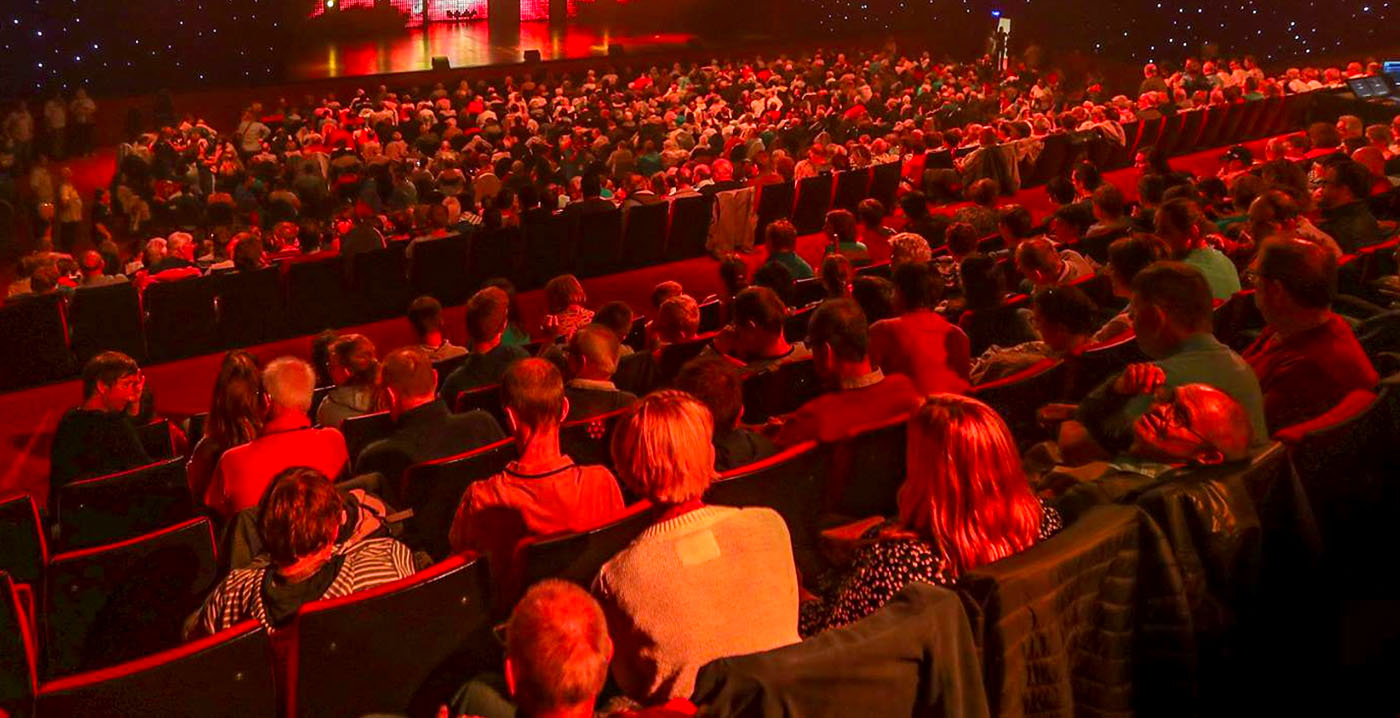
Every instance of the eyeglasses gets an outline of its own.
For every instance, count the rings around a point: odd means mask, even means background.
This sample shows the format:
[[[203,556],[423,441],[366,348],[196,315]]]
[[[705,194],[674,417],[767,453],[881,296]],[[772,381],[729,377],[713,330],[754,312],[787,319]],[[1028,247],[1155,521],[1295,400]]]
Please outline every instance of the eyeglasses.
[[[1170,410],[1166,413],[1171,427],[1180,429],[1191,435],[1205,448],[1210,451],[1218,452],[1219,450],[1211,440],[1206,438],[1191,426],[1191,416],[1178,398],[1177,387],[1164,387],[1158,389],[1155,396],[1158,403],[1169,404]]]

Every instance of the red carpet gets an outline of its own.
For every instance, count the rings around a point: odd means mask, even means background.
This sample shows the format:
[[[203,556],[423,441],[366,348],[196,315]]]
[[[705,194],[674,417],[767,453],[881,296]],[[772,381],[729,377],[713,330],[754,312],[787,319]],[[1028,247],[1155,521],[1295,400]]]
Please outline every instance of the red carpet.
[[[63,412],[81,401],[81,383],[74,380],[0,396],[0,494],[15,490],[30,491],[41,505],[46,501],[49,455],[52,432]],[[680,281],[689,293],[701,299],[721,288],[714,259],[698,258],[583,281],[593,307],[612,300],[624,300],[639,312],[648,312],[650,289],[665,279]],[[184,417],[207,410],[215,373],[223,355],[209,355],[148,367],[145,372],[161,413],[171,417]],[[374,341],[381,354],[413,341],[405,320],[389,320],[343,330],[364,333]],[[110,176],[113,155],[109,154],[74,162],[75,177],[86,197],[94,186],[104,185]],[[309,356],[309,338],[302,337],[249,348],[262,362],[281,355]],[[1212,174],[1219,168],[1219,149],[1173,159],[1173,167],[1199,174]],[[527,327],[535,327],[543,313],[543,292],[533,291],[519,295],[521,313]],[[1013,199],[1031,210],[1037,219],[1042,219],[1049,206],[1042,188],[1024,190]],[[801,238],[798,252],[816,267],[822,255],[823,239],[817,234]],[[1136,170],[1128,169],[1108,173],[1106,179],[1122,189],[1129,198],[1135,198]],[[451,340],[463,343],[463,306],[445,311]],[[747,257],[753,267],[765,256],[761,253]],[[1261,157],[1263,140],[1249,145]],[[879,259],[888,249],[872,248]]]

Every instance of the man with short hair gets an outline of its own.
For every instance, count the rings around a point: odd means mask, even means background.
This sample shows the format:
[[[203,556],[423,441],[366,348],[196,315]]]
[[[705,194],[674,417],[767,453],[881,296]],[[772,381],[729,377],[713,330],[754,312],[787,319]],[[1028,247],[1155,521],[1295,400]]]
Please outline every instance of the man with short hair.
[[[267,400],[266,419],[259,437],[249,443],[229,449],[219,459],[212,478],[203,498],[205,504],[225,520],[245,509],[257,506],[267,486],[280,471],[293,466],[304,466],[316,469],[333,481],[340,477],[349,462],[343,435],[334,428],[313,428],[309,415],[315,384],[314,370],[306,361],[291,357],[281,357],[270,362],[263,371],[263,387]]]
[[[145,380],[134,360],[120,352],[108,351],[96,355],[85,364],[82,374],[83,403],[63,414],[55,430],[51,452],[50,501],[54,500],[60,487],[76,479],[95,477],[139,467],[151,461],[136,432],[132,419],[138,411]]]
[[[82,278],[81,287],[87,287],[104,286],[110,284],[128,282],[127,277],[119,275],[109,275],[105,273],[106,263],[101,254],[93,250],[88,250],[81,255],[79,262]]]
[[[440,302],[432,296],[422,296],[414,300],[409,307],[407,318],[419,343],[418,348],[425,352],[431,361],[435,363],[467,354],[467,349],[452,344],[444,335],[442,329],[442,307]]]
[[[381,364],[381,384],[388,397],[390,415],[396,425],[393,433],[366,446],[355,462],[355,474],[380,473],[394,485],[409,466],[469,451],[506,438],[503,430],[490,414],[482,410],[453,414],[445,402],[437,397],[437,375],[427,354],[418,347],[405,347],[390,353]]]
[[[1330,310],[1337,286],[1337,259],[1323,247],[1299,238],[1266,242],[1254,264],[1255,301],[1268,326],[1243,355],[1259,379],[1264,395],[1264,409],[1269,426],[1276,431],[1324,414],[1353,391],[1373,389],[1380,378],[1347,322]]]
[[[530,356],[525,350],[502,342],[509,318],[509,296],[499,287],[486,287],[475,294],[467,303],[465,321],[469,342],[469,356],[443,382],[439,392],[450,408],[454,408],[459,394],[469,390],[496,384],[511,362]]]
[[[781,265],[788,270],[793,280],[809,279],[815,276],[813,269],[806,261],[796,253],[797,241],[797,231],[790,221],[779,220],[769,224],[765,231],[770,253],[766,264],[773,263]]]
[[[1213,304],[1208,283],[1198,270],[1184,263],[1165,261],[1150,265],[1135,276],[1130,306],[1138,345],[1164,375],[1158,386],[1168,389],[1187,384],[1206,384],[1223,391],[1245,407],[1254,441],[1265,441],[1269,435],[1264,417],[1264,402],[1258,379],[1245,361],[1211,335]],[[1104,382],[1072,410],[1074,420],[1061,424],[1058,442],[1067,463],[1076,464],[1121,453],[1132,444],[1134,423],[1151,409],[1151,398],[1139,390],[1131,375],[1118,375]],[[1049,419],[1067,415],[1062,405],[1052,405],[1045,414]]]
[[[1218,250],[1206,244],[1202,228],[1204,219],[1196,203],[1186,198],[1177,198],[1166,202],[1157,210],[1154,217],[1157,233],[1170,247],[1174,259],[1197,269],[1207,282],[1213,299],[1225,301],[1241,289],[1238,272],[1231,260]]]
[[[1346,253],[1353,254],[1362,248],[1378,243],[1383,237],[1378,223],[1365,200],[1370,196],[1373,180],[1370,170],[1353,160],[1344,159],[1326,165],[1321,187],[1317,190],[1317,200],[1322,212],[1322,221],[1318,228],[1331,236]]]
[[[587,530],[610,520],[624,509],[620,489],[614,475],[604,466],[580,466],[560,450],[559,427],[569,410],[562,377],[555,366],[545,359],[531,358],[512,363],[502,378],[502,405],[520,455],[499,474],[470,484],[456,512],[448,538],[454,552],[476,550],[490,555],[493,576],[505,577],[517,543],[528,537]]]
[[[970,374],[974,386],[1010,376],[1048,358],[1060,358],[1077,354],[1091,343],[1091,336],[1096,326],[1096,306],[1080,289],[1073,287],[1052,287],[1037,291],[1033,297],[1031,322],[1041,339],[1008,347],[992,346],[974,361]]]
[[[1015,259],[1018,269],[1027,282],[1036,290],[1068,285],[1080,279],[1093,276],[1095,272],[1094,268],[1083,256],[1071,249],[1056,250],[1055,246],[1046,238],[1035,238],[1023,242],[1017,249]]]
[[[1092,197],[1092,209],[1095,222],[1088,229],[1083,238],[1082,247],[1084,253],[1100,264],[1106,263],[1108,246],[1116,239],[1130,234],[1132,230],[1132,220],[1126,216],[1126,203],[1121,191],[1115,186],[1109,183],[1104,183],[1094,190]]]
[[[591,324],[579,329],[568,342],[566,356],[569,379],[564,392],[571,406],[566,421],[582,420],[621,409],[634,403],[637,398],[633,393],[619,390],[612,380],[620,357],[620,343],[610,329],[597,324]]]
[[[872,365],[868,351],[869,339],[866,319],[859,305],[851,298],[825,301],[813,314],[809,326],[809,337],[816,374],[835,390],[809,401],[783,421],[776,440],[777,446],[788,447],[808,440],[835,441],[870,425],[881,423],[911,413],[920,403],[921,395],[910,378],[901,374],[886,375]]]
[[[784,364],[809,358],[811,354],[802,342],[789,343],[784,336],[784,325],[787,318],[786,306],[774,290],[763,286],[750,286],[739,292],[731,305],[732,321],[701,354],[708,355],[717,353],[734,361],[746,375],[770,371]]]

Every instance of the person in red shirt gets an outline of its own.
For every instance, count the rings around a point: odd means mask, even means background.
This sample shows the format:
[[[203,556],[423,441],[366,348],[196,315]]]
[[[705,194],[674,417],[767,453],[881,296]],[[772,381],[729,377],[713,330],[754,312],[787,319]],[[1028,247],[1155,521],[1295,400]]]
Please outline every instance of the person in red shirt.
[[[831,441],[841,439],[865,427],[909,414],[920,404],[921,394],[911,379],[903,374],[886,375],[872,365],[868,352],[868,331],[865,317],[858,303],[850,298],[825,301],[814,313],[809,326],[809,340],[818,376],[838,390],[811,400],[781,422],[776,443],[781,447],[788,447],[808,440]]]
[[[901,374],[910,378],[921,394],[942,393],[964,393],[969,387],[968,377],[971,365],[969,340],[963,330],[950,323],[934,310],[941,297],[941,277],[925,263],[905,263],[895,269],[893,279],[896,289],[896,306],[900,316],[874,323],[869,329],[869,352],[872,365],[887,374]]]
[[[518,542],[529,537],[585,530],[607,522],[625,508],[616,478],[605,466],[580,466],[560,450],[559,427],[569,410],[561,373],[549,360],[530,358],[511,363],[502,378],[502,404],[521,457],[495,476],[471,484],[462,499],[448,535],[453,552],[476,551],[490,554],[494,576],[503,576]]]
[[[311,467],[333,480],[341,475],[349,460],[344,439],[338,430],[312,427],[309,415],[315,384],[315,373],[309,363],[296,358],[284,357],[271,361],[264,370],[262,380],[268,403],[267,416],[258,438],[246,444],[229,449],[220,458],[204,497],[204,504],[226,520],[240,511],[257,506],[268,485],[281,470],[297,466]]]
[[[1316,243],[1298,239],[1278,240],[1265,243],[1251,271],[1256,289],[1255,301],[1268,326],[1243,355],[1259,379],[1264,395],[1266,421],[1272,432],[1315,418],[1334,407],[1351,391],[1372,389],[1380,378],[1348,324],[1329,308],[1336,293],[1338,269],[1335,256]]]

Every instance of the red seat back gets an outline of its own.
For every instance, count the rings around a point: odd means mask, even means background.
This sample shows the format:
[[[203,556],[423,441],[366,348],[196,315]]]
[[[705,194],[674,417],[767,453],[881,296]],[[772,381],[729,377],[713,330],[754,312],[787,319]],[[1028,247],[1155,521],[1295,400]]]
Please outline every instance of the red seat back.
[[[189,492],[183,456],[126,471],[70,483],[60,487],[54,501],[58,527],[57,541],[61,551],[111,544],[177,524],[194,516],[194,504]]]
[[[411,508],[414,513],[408,524],[404,539],[412,548],[424,550],[435,559],[443,559],[451,553],[448,535],[455,513],[468,485],[475,481],[487,478],[503,470],[507,464],[518,456],[513,439],[506,439],[463,454],[411,466],[404,473],[400,495],[407,508]]]

